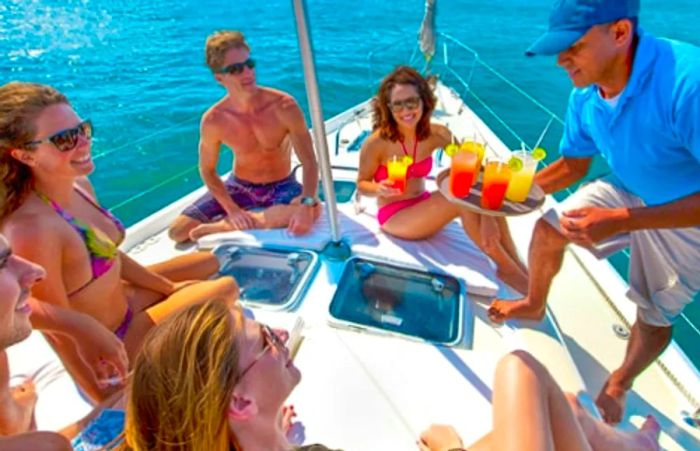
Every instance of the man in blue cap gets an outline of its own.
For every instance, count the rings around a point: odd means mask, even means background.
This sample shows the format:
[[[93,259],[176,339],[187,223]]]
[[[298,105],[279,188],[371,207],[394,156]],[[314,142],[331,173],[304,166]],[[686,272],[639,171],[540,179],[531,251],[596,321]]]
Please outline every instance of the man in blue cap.
[[[623,248],[630,248],[629,298],[637,304],[637,320],[632,328],[623,364],[609,376],[596,401],[607,423],[617,423],[622,419],[625,394],[631,387],[635,378],[660,355],[671,340],[673,323],[700,290],[700,126],[700,49],[689,44],[654,37],[637,27],[640,0],[558,0],[551,11],[548,31],[527,50],[526,55],[558,55],[557,62],[567,72],[575,87],[570,95],[564,133],[560,145],[561,158],[537,174],[535,180],[548,194],[566,188],[587,175],[593,155],[601,154],[611,168],[611,175],[585,185],[537,222],[529,253],[529,291],[524,298],[516,300],[495,300],[488,310],[494,322],[512,318],[542,319],[551,282],[560,269],[565,248],[570,242],[583,246],[601,258]]]

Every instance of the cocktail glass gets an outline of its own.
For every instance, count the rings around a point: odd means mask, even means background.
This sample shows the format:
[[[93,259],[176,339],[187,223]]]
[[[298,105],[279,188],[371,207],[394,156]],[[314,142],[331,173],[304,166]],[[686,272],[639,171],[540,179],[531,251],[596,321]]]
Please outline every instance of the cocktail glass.
[[[511,178],[511,170],[506,162],[496,159],[487,161],[484,169],[484,173],[482,185],[482,191],[481,206],[486,209],[497,210],[501,208],[508,185]]]
[[[481,166],[481,164],[485,154],[485,147],[482,143],[475,141],[465,141],[460,145],[460,150],[473,153],[477,155],[477,165],[476,167],[478,172]]]
[[[392,182],[392,187],[398,190],[402,193],[404,193],[406,186],[406,176],[408,165],[402,160],[395,157],[387,162],[388,179]]]
[[[506,193],[506,199],[516,202],[524,202],[527,198],[532,185],[538,162],[532,156],[530,152],[520,150],[512,152],[512,157],[520,159],[522,165],[518,171],[511,168],[512,175]]]
[[[450,174],[450,191],[453,196],[460,198],[467,197],[477,177],[479,165],[479,159],[477,154],[467,151],[459,150],[452,158]]]

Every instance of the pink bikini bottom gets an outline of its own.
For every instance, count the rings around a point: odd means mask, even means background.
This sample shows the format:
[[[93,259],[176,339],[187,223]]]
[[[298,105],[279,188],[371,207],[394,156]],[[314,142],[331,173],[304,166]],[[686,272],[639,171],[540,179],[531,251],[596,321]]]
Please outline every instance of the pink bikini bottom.
[[[415,197],[409,199],[401,200],[384,205],[379,208],[377,213],[377,217],[380,227],[394,215],[403,209],[414,205],[428,199],[432,195],[426,191]]]

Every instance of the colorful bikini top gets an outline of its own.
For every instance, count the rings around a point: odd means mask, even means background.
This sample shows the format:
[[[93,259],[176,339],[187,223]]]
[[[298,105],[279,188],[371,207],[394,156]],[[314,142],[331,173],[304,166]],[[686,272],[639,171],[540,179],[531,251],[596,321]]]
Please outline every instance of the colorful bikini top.
[[[418,141],[417,139],[414,144],[412,154],[413,162],[407,169],[407,178],[421,178],[426,177],[431,173],[433,161],[431,155],[416,163],[416,156]],[[380,182],[388,178],[388,170],[386,165],[379,165],[374,175],[374,182]],[[403,140],[398,141],[401,145],[404,155],[409,156]]]
[[[105,233],[98,229],[92,228],[69,213],[52,200],[42,193],[36,191],[37,196],[54,209],[54,211],[73,227],[74,230],[82,237],[89,255],[92,272],[92,278],[86,283],[78,289],[69,294],[69,296],[76,293],[107,272],[114,265],[114,260],[118,253],[118,246],[124,238],[125,230],[123,223],[108,211],[99,205],[87,194],[83,190],[76,186],[75,189],[77,193],[113,222],[115,226],[121,234],[121,238],[119,243],[113,242]]]

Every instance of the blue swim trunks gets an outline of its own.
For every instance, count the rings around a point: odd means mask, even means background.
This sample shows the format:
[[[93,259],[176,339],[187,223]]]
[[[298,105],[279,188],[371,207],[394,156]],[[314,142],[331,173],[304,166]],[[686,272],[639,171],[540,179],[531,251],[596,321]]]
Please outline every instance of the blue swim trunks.
[[[252,183],[231,175],[224,183],[231,198],[239,207],[245,210],[263,209],[274,205],[287,204],[302,193],[302,185],[297,181],[293,172],[284,179],[275,182],[260,184]],[[182,214],[204,223],[212,222],[221,219],[225,216],[225,211],[212,195],[209,191],[184,210]]]

